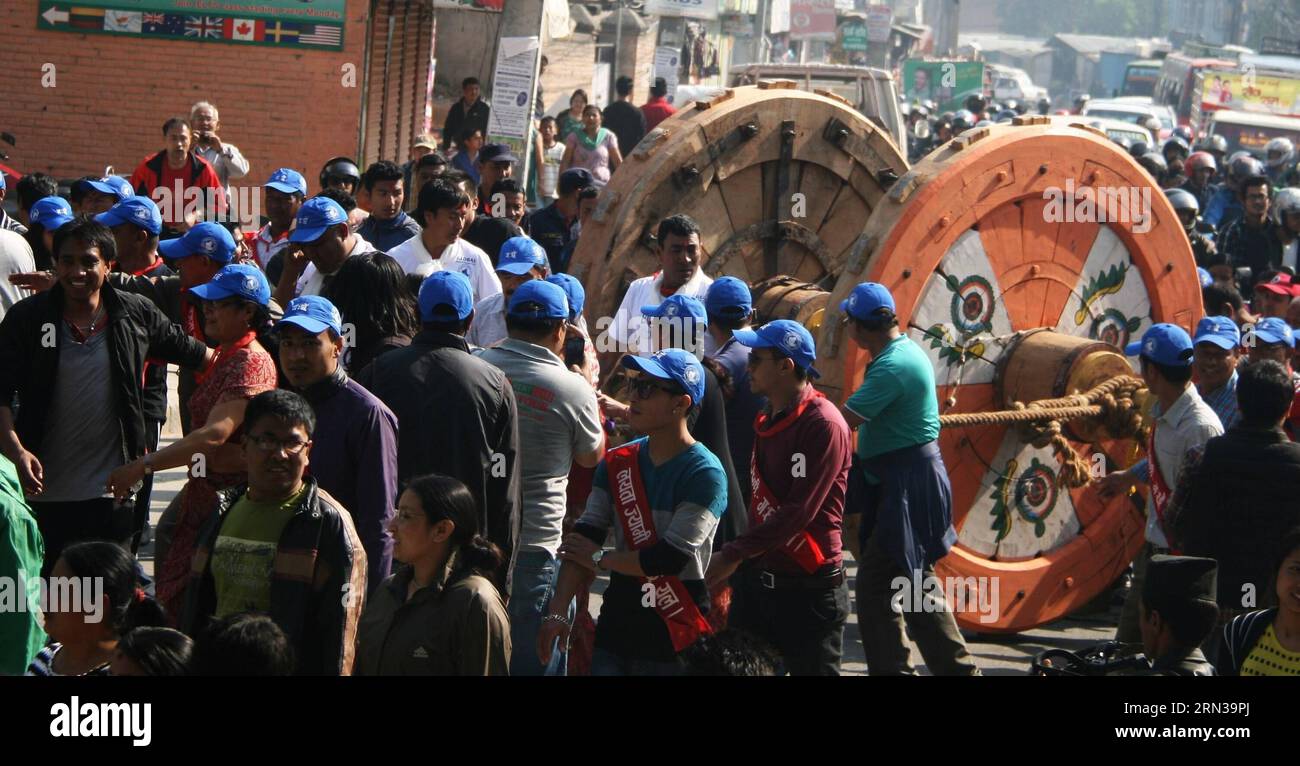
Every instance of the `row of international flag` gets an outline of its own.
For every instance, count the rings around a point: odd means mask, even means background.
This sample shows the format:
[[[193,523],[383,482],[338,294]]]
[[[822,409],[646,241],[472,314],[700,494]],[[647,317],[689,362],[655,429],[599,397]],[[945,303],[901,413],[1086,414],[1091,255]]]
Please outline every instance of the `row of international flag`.
[[[341,25],[289,21],[134,11],[89,7],[67,6],[52,3],[42,5],[38,27],[66,31],[103,32],[162,38],[275,44],[337,50],[342,48],[343,29]]]

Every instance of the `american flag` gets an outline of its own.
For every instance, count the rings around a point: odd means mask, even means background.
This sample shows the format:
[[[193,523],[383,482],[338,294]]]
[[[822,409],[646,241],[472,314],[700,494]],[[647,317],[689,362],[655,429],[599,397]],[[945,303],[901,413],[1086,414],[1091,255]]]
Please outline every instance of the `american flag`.
[[[336,46],[341,45],[342,31],[340,26],[324,25],[302,25],[298,40],[301,45],[313,45]]]
[[[195,16],[186,16],[184,37],[192,37],[221,39],[223,19],[219,18]]]

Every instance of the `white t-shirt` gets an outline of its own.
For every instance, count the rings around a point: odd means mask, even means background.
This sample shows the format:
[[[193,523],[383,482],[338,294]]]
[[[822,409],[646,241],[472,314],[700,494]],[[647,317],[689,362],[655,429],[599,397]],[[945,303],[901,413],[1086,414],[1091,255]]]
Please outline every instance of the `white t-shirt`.
[[[312,295],[321,296],[325,277],[330,275],[324,275],[316,269],[315,264],[309,262],[296,284],[295,291],[295,296]],[[354,234],[354,246],[348,254],[349,258],[355,255],[372,252],[378,252],[376,248],[360,236]]]
[[[446,248],[438,259],[434,259],[424,245],[421,237],[417,236],[407,240],[391,250],[388,255],[396,260],[405,273],[418,276],[422,280],[436,271],[448,269],[460,272],[470,279],[476,303],[502,291],[501,283],[496,274],[490,259],[483,250],[462,239],[458,239]]]
[[[0,319],[17,302],[31,293],[9,283],[8,277],[12,274],[36,271],[33,251],[24,237],[10,230],[0,229]]]
[[[642,307],[659,305],[665,299],[660,290],[662,279],[661,271],[653,275],[636,279],[629,287],[608,331],[618,344],[618,348],[634,354],[647,355],[651,353],[649,327],[641,313]],[[713,280],[704,273],[703,269],[697,269],[695,276],[674,293],[703,301]],[[601,330],[598,322],[597,331]]]

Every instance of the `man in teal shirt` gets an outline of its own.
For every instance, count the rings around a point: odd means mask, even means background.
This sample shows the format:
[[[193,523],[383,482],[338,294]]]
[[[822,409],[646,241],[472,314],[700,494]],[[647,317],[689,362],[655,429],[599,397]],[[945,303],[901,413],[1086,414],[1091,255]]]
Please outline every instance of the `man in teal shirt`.
[[[39,581],[44,554],[43,540],[24,497],[15,467],[7,458],[0,456],[0,675],[22,675],[46,640],[39,608]]]
[[[934,565],[958,539],[951,518],[951,487],[938,445],[939,415],[933,370],[927,354],[900,331],[893,298],[884,285],[863,282],[840,305],[849,337],[871,354],[872,361],[858,390],[844,404],[842,412],[850,428],[858,428],[857,459],[867,483],[862,502],[846,511],[864,513],[857,585],[858,625],[871,675],[913,675],[903,621],[934,675],[979,675],[947,604],[913,597],[913,590],[930,594]]]

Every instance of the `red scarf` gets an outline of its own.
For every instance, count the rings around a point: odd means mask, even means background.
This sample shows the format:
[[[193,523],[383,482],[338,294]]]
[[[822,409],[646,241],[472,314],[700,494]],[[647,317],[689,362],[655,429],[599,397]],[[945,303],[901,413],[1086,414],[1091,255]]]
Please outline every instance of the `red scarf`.
[[[654,545],[658,540],[653,517],[640,473],[638,456],[641,443],[633,442],[610,451],[605,457],[611,485],[615,513],[619,520],[625,541],[630,550],[641,550]],[[675,650],[679,652],[696,641],[700,636],[712,633],[711,625],[700,612],[681,580],[677,576],[639,577],[641,584],[654,583],[654,606],[667,628]]]
[[[195,373],[196,383],[201,384],[207,380],[229,356],[250,345],[257,337],[256,333],[250,330],[228,347],[224,345],[218,348],[210,366],[204,371]]]
[[[757,455],[760,441],[786,429],[800,417],[816,398],[825,398],[821,392],[814,390],[812,394],[805,397],[790,414],[771,427],[767,427],[770,416],[761,412],[757,417],[754,425],[756,437],[751,459],[751,478],[753,490],[749,512],[750,524],[756,526],[765,522],[776,512],[780,502],[770,488],[764,481],[758,468]],[[805,529],[792,536],[779,550],[792,559],[809,575],[815,572],[828,560],[809,532]]]

